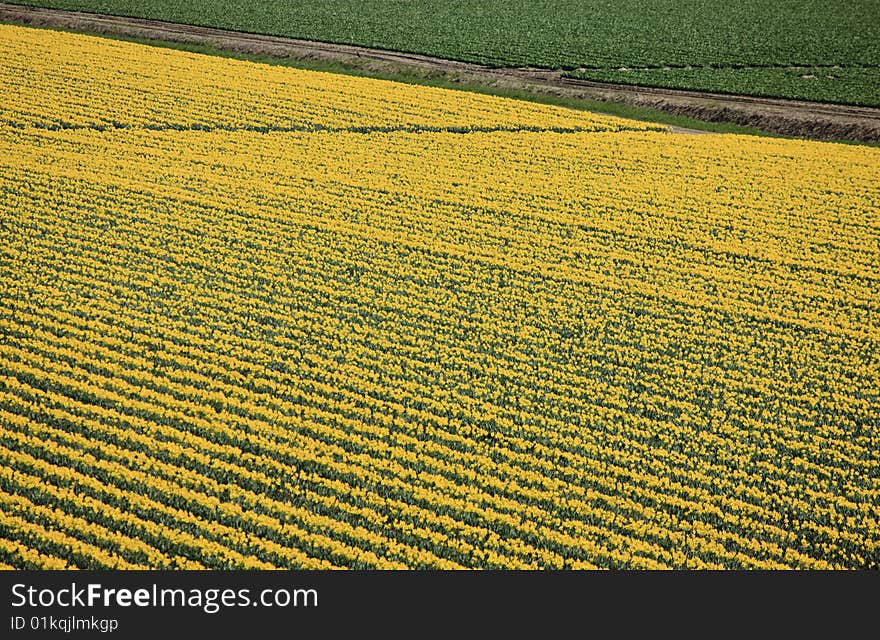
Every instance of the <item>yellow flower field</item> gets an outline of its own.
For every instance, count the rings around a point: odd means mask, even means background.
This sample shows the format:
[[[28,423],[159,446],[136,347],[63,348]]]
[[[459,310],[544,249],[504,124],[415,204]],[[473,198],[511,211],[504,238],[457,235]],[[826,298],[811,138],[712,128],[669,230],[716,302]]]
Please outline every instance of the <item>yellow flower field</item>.
[[[729,135],[686,136],[651,125],[501,98],[269,66],[36,29],[0,26],[0,564],[11,567],[352,568],[878,568],[880,558],[880,149]]]

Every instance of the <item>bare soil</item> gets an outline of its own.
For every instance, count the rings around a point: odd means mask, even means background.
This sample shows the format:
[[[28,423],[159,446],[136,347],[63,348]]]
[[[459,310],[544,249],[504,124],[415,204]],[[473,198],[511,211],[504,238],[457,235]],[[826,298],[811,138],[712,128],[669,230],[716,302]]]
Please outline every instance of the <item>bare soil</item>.
[[[365,71],[440,79],[463,84],[485,86],[648,107],[709,122],[732,123],[780,134],[813,139],[880,142],[880,109],[855,106],[654,88],[580,80],[562,77],[562,71],[532,68],[497,68],[421,55],[370,48],[239,32],[150,20],[20,6],[0,3],[0,21],[28,25],[69,29],[81,32],[122,36],[169,42],[207,45],[228,52],[271,57],[334,62]],[[693,130],[671,127],[678,132],[703,133]]]

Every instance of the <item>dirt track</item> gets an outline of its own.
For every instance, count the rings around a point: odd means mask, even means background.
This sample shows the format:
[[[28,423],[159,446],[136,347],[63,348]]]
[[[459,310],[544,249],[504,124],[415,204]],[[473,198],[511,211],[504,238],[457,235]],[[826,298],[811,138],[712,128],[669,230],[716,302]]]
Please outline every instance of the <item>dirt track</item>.
[[[529,68],[495,68],[415,54],[230,31],[150,20],[27,7],[0,3],[0,21],[69,29],[85,32],[185,43],[209,45],[226,51],[281,58],[333,61],[362,70],[442,79],[466,84],[499,87],[576,98],[585,98],[654,108],[711,122],[731,122],[781,134],[818,139],[840,139],[880,142],[880,109],[864,107],[628,86],[563,78],[560,71]]]

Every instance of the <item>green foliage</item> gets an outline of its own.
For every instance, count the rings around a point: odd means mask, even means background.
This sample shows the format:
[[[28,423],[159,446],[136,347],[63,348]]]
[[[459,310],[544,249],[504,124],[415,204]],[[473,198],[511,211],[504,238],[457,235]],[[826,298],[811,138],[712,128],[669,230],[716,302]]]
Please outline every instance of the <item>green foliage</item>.
[[[685,68],[608,70],[582,70],[565,74],[570,77],[608,82],[681,89],[699,88],[706,91],[786,98],[814,101],[839,102],[869,106],[880,106],[880,68],[846,68],[826,67],[689,69]]]

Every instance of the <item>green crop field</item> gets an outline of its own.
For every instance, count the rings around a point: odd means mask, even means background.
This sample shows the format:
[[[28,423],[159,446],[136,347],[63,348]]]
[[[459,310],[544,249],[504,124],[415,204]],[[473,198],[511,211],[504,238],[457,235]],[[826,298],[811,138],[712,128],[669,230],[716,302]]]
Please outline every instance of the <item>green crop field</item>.
[[[580,0],[548,0],[540,2],[521,0],[487,0],[479,3],[445,0],[303,0],[296,2],[277,0],[193,0],[183,3],[173,0],[49,0],[42,2],[19,3],[159,19],[224,28],[417,52],[455,59],[499,65],[529,65],[565,69],[577,75],[611,81],[872,105],[880,104],[877,79],[880,68],[880,0],[852,0],[830,3],[819,0]],[[620,68],[651,70],[624,71]]]
[[[880,68],[850,68],[837,65],[814,67],[766,68],[700,68],[588,69],[566,72],[568,77],[599,81],[681,89],[699,89],[705,91],[798,99],[802,100],[840,102],[880,107]]]

